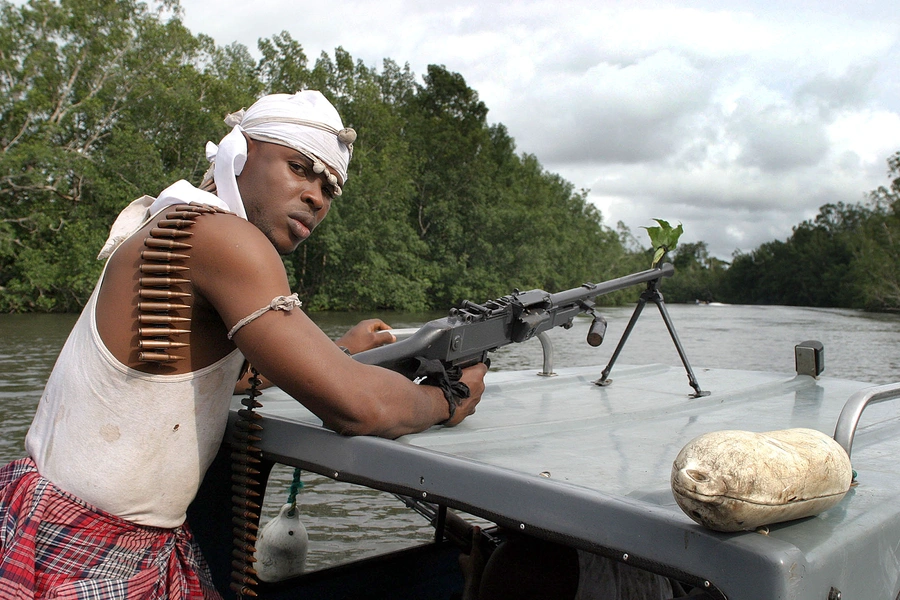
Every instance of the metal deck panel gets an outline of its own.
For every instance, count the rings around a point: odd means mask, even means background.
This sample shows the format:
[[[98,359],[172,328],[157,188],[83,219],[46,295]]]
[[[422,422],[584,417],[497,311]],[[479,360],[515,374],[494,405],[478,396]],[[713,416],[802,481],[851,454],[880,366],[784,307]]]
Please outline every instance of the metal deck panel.
[[[345,438],[322,428],[319,420],[280,390],[267,390],[262,397],[265,434],[260,448],[276,460],[345,480],[441,503],[542,536],[555,538],[652,568],[686,573],[712,582],[731,599],[825,599],[832,585],[849,598],[896,598],[900,525],[895,505],[900,486],[895,456],[900,456],[900,406],[896,402],[873,406],[866,412],[853,448],[853,463],[861,482],[837,507],[814,518],[771,527],[768,537],[756,532],[725,534],[705,530],[685,516],[675,503],[669,488],[671,464],[680,449],[695,436],[722,428],[759,431],[808,426],[831,434],[845,400],[867,384],[833,379],[736,371],[696,371],[703,387],[713,393],[694,400],[682,369],[651,364],[643,367],[620,366],[612,373],[613,385],[601,388],[590,383],[600,375],[598,367],[559,369],[557,377],[538,377],[532,372],[491,372],[477,413],[455,428],[439,428],[393,441],[369,437]]]

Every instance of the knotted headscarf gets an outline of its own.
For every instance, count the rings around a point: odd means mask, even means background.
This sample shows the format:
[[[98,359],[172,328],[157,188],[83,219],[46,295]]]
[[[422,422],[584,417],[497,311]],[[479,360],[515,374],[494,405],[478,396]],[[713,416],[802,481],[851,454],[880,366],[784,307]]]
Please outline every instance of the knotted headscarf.
[[[248,149],[244,134],[256,140],[283,145],[298,151],[312,161],[314,173],[323,173],[338,196],[348,176],[347,172],[356,136],[354,129],[345,128],[336,109],[319,91],[309,90],[291,94],[274,94],[263,97],[247,109],[228,115],[224,121],[234,128],[217,144],[207,143],[206,150],[216,188],[216,194],[201,190],[182,179],[162,191],[157,198],[146,196],[134,201],[120,213],[98,258],[106,259],[119,244],[136,231],[151,217],[166,206],[192,202],[211,205],[230,211],[246,219],[246,214],[236,180],[242,171],[246,162]],[[328,167],[337,172],[337,176],[330,172]]]

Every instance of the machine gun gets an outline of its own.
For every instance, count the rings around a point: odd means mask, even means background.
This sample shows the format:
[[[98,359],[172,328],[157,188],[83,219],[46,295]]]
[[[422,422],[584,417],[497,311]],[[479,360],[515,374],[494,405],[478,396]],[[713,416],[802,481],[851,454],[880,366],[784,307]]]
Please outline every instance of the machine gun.
[[[388,368],[413,379],[419,362],[416,358],[441,360],[445,367],[467,367],[486,360],[488,353],[508,344],[524,342],[554,327],[570,328],[576,315],[587,313],[594,317],[586,341],[593,346],[599,346],[605,334],[606,320],[594,313],[593,298],[639,284],[647,282],[647,289],[642,296],[634,316],[614,355],[614,361],[646,300],[657,302],[687,370],[691,384],[699,395],[703,394],[697,384],[666,311],[658,288],[661,278],[673,276],[674,267],[666,262],[661,266],[600,283],[589,283],[563,292],[551,293],[541,290],[520,291],[480,304],[465,300],[459,308],[451,309],[448,316],[428,322],[408,339],[353,355],[359,362]],[[605,385],[612,361],[597,384]]]

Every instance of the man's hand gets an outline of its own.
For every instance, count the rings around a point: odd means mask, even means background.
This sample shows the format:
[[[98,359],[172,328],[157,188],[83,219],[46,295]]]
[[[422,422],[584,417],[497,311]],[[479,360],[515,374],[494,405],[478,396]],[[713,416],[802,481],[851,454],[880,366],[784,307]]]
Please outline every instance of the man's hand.
[[[487,371],[487,366],[483,363],[482,362],[462,370],[460,381],[464,383],[469,387],[470,393],[469,397],[462,399],[460,404],[457,408],[452,419],[444,424],[446,426],[454,426],[462,422],[465,418],[474,413],[484,391],[484,385],[483,378]]]
[[[355,354],[367,350],[379,347],[396,341],[396,337],[390,332],[391,327],[379,319],[370,319],[362,321],[353,327],[334,343],[340,346],[347,348],[351,354]]]

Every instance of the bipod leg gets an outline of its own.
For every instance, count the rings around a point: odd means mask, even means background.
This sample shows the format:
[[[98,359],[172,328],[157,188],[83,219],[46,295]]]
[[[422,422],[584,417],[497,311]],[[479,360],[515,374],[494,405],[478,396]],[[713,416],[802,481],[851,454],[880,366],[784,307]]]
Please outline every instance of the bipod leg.
[[[641,294],[635,309],[624,332],[617,345],[607,365],[601,374],[600,378],[593,383],[599,386],[606,386],[613,382],[608,377],[617,359],[648,300],[648,294],[650,287]]]
[[[696,392],[689,397],[695,398],[704,397],[709,395],[710,391],[702,391],[690,365],[688,359],[669,315],[662,295],[655,287],[652,292],[655,292],[650,299],[656,304],[658,308],[684,366],[689,380],[690,385]]]

